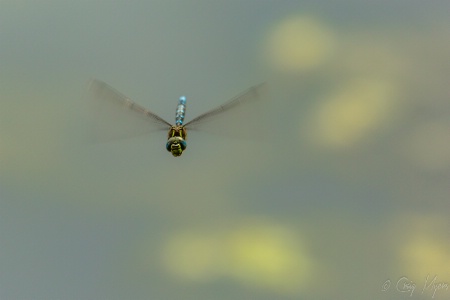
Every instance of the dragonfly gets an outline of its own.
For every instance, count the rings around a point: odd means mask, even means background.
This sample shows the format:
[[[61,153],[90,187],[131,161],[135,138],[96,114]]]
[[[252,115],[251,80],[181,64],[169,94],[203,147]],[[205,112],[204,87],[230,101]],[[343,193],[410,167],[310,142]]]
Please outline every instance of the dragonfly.
[[[265,82],[251,87],[242,93],[230,99],[221,105],[197,116],[188,122],[184,123],[187,99],[184,95],[179,98],[175,113],[175,124],[170,123],[153,112],[136,103],[103,81],[96,79],[90,79],[88,90],[94,101],[99,99],[111,102],[134,113],[135,117],[140,117],[148,121],[146,125],[148,129],[157,130],[168,130],[167,141],[165,146],[167,151],[171,153],[174,157],[180,157],[187,147],[187,134],[188,130],[200,130],[205,126],[209,126],[207,121],[213,121],[231,110],[236,110],[237,107],[247,104],[259,101],[264,96],[267,85]],[[229,120],[226,122],[233,122]]]

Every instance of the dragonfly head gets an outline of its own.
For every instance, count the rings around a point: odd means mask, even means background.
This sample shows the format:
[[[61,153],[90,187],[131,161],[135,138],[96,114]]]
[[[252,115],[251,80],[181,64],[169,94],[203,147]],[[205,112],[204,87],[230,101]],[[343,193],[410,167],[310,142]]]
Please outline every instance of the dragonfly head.
[[[171,152],[174,157],[182,156],[181,155],[184,150],[185,150],[187,145],[185,140],[183,138],[176,136],[169,138],[166,144],[166,147],[167,151]]]

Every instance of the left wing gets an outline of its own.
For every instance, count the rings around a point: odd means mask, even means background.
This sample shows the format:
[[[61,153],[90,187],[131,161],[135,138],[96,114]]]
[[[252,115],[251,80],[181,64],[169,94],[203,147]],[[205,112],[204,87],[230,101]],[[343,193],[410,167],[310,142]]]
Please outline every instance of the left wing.
[[[107,141],[135,136],[161,130],[168,130],[171,126],[171,124],[157,115],[134,102],[104,82],[93,78],[89,83],[88,89],[90,97],[90,105],[94,113],[93,118],[94,123],[91,129],[91,139],[95,141]]]
[[[244,133],[244,137],[255,132],[253,129],[257,130],[256,126],[251,126],[250,123],[262,123],[257,121],[262,119],[261,110],[262,100],[266,98],[267,90],[267,83],[262,83],[252,87],[240,94],[234,97],[223,104],[198,116],[185,124],[185,127],[189,130],[195,130],[208,131],[221,134],[225,133],[226,134],[239,137]],[[247,135],[245,132],[249,127],[252,129]]]
[[[185,124],[185,127],[192,129],[192,128],[201,123],[207,121],[211,118],[217,115],[225,112],[243,103],[255,101],[259,99],[261,95],[261,91],[266,87],[266,83],[262,83],[252,87],[247,90],[241,94],[231,99],[222,105],[216,108],[206,112],[198,116]]]

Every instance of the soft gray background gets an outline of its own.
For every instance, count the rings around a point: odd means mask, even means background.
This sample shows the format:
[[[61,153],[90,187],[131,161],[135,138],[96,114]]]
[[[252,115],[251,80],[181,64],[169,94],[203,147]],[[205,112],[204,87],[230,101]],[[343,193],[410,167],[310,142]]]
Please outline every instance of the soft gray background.
[[[437,283],[450,283],[449,201],[450,163],[450,2],[444,1],[54,1],[0,0],[0,299],[407,299],[431,299]],[[86,105],[86,84],[91,77],[104,80],[137,102],[172,121],[178,96],[188,95],[188,119],[219,104],[252,85],[266,80],[271,86],[271,96],[260,115],[239,119],[229,114],[229,124],[258,124],[266,132],[266,139],[242,139],[207,133],[190,133],[186,153],[175,159],[165,149],[165,132],[104,143],[86,143],[85,136],[94,120]],[[449,299],[450,293],[444,286],[434,294],[434,299]],[[114,118],[100,120],[114,131]]]

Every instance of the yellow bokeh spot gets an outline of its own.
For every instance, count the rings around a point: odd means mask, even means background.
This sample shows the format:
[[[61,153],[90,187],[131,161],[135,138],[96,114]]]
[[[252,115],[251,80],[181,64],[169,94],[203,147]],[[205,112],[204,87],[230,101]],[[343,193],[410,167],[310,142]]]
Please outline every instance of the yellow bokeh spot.
[[[407,266],[415,277],[422,277],[429,273],[436,274],[447,274],[450,269],[450,245],[449,245],[441,240],[434,239],[421,236],[418,236],[411,241],[403,250],[402,256],[411,263]]]
[[[416,279],[424,279],[428,273],[432,277],[437,274],[441,277],[449,274],[450,266],[450,243],[447,237],[446,230],[448,223],[444,218],[437,216],[431,216],[425,217],[415,217],[414,220],[408,219],[415,223],[407,227],[411,236],[403,242],[400,248],[399,255],[405,265],[400,266],[402,272],[407,272],[412,277]]]
[[[251,221],[228,231],[221,231],[207,234],[193,231],[187,231],[173,235],[166,244],[163,250],[163,261],[167,270],[172,274],[185,280],[196,281],[207,281],[225,277],[231,278],[242,284],[264,289],[268,289],[285,294],[294,294],[305,288],[311,279],[313,262],[296,236],[287,228],[266,222],[255,222]]]
[[[247,284],[262,287],[268,288],[285,293],[294,293],[304,288],[309,280],[312,273],[312,263],[310,259],[295,237],[287,229],[269,224],[252,224],[242,228],[231,235],[229,241],[229,249],[230,261],[228,272],[234,277]]]
[[[315,18],[302,16],[294,16],[283,21],[272,29],[268,36],[267,44],[265,48],[267,58],[276,69],[284,71],[299,71],[308,70],[316,67],[326,60],[332,54],[334,47],[333,37],[328,28]]]
[[[312,126],[308,126],[313,139],[321,144],[332,147],[342,147],[351,146],[361,138],[386,122],[394,104],[395,99],[392,86],[386,82],[374,80],[356,80],[345,85],[338,90],[321,104],[313,118]]]

